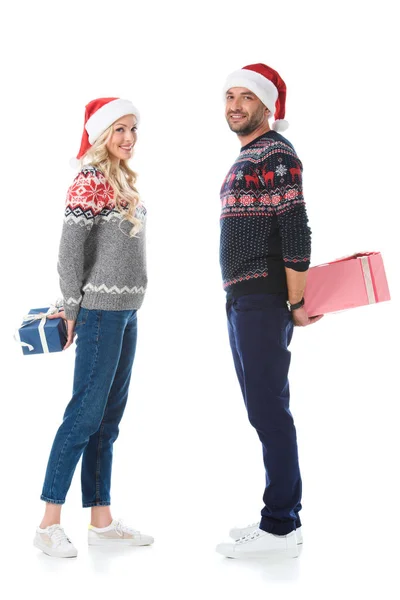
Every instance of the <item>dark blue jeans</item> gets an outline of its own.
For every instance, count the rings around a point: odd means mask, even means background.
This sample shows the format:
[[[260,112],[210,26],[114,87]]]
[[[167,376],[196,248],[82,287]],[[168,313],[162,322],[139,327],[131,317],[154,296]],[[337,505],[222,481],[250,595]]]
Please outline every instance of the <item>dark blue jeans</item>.
[[[262,444],[264,464],[266,475],[266,486],[263,498],[264,506],[261,512],[260,529],[279,535],[284,535],[301,526],[298,514],[301,508],[301,480],[299,468],[296,433],[292,415],[289,409],[289,389],[288,374],[290,362],[290,353],[288,349],[293,334],[293,325],[290,313],[285,304],[286,296],[279,294],[251,294],[227,301],[228,332],[236,371],[238,377],[250,422],[256,430]]]
[[[72,398],[65,411],[63,421],[56,434],[49,458],[41,499],[47,502],[59,504],[64,503],[77,463],[82,455],[81,485],[83,507],[110,505],[110,494],[113,444],[118,436],[120,422],[126,405],[137,336],[137,318],[135,310],[113,311],[81,309],[76,322],[77,344]]]

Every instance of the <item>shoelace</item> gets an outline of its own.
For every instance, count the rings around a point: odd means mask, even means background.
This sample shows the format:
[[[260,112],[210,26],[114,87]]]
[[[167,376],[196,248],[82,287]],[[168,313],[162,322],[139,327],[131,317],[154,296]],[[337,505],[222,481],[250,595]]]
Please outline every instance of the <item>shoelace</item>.
[[[67,541],[65,542],[71,543],[71,542],[65,533],[62,527],[58,525],[53,525],[55,526],[50,527],[48,531],[51,539],[55,546],[58,547],[61,543]]]
[[[257,538],[260,536],[260,532],[256,530],[244,536],[238,540],[237,541],[239,544],[248,542]]]
[[[259,526],[259,522],[254,522],[256,523],[249,524],[244,528],[242,529],[248,529],[249,527],[254,528],[254,530],[258,528]],[[243,536],[242,538],[239,538],[234,541],[238,541],[237,542],[240,540],[245,539],[243,538],[247,536]],[[248,534],[246,535],[252,535],[250,534],[252,533]]]
[[[125,525],[122,519],[118,519],[115,524],[115,529],[118,535],[121,537],[123,536],[124,532],[132,535],[139,534],[140,532]]]

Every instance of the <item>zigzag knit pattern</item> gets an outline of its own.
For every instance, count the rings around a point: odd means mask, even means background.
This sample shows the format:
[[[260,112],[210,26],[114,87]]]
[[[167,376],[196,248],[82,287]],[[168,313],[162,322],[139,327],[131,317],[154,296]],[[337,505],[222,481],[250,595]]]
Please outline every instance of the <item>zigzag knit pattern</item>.
[[[98,286],[88,283],[83,288],[84,292],[88,291],[112,294],[122,294],[126,293],[131,294],[136,294],[140,293],[144,294],[146,290],[143,286],[138,287],[134,286],[130,288],[126,286],[120,288],[115,285],[109,288],[104,284]]]
[[[274,131],[269,131],[241,149],[240,154],[226,176],[221,188],[221,227],[220,260],[224,287],[230,295],[254,292],[278,293],[287,291],[285,266],[298,271],[308,270],[311,248],[311,231],[309,227],[302,187],[302,165],[292,145],[282,136]]]
[[[68,306],[79,305],[81,305],[80,304],[82,300],[82,296],[81,296],[77,299],[76,299],[72,297],[65,299],[64,297],[64,304],[67,304]]]

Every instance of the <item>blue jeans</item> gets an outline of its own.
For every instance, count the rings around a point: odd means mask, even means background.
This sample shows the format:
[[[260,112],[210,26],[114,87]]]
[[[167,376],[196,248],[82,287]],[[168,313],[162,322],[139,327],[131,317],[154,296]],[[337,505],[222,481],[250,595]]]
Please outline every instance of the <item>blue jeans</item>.
[[[236,371],[247,410],[249,421],[256,430],[262,445],[266,479],[266,485],[263,498],[264,506],[261,512],[260,528],[273,534],[284,535],[301,526],[299,515],[302,486],[299,467],[296,433],[292,416],[289,407],[289,389],[288,374],[290,363],[290,353],[288,349],[293,334],[293,325],[290,313],[285,304],[286,297],[282,294],[263,294],[246,295],[227,302],[227,311],[229,338]]]
[[[101,310],[90,310],[81,308],[78,315],[75,328],[77,334],[75,367],[72,399],[67,406],[62,423],[58,430],[52,446],[45,477],[41,499],[49,503],[64,504],[77,463],[82,455],[81,487],[83,507],[110,505],[110,493],[113,445],[118,436],[120,422],[126,405],[133,361],[135,353],[137,336],[137,319],[136,310],[111,311]]]

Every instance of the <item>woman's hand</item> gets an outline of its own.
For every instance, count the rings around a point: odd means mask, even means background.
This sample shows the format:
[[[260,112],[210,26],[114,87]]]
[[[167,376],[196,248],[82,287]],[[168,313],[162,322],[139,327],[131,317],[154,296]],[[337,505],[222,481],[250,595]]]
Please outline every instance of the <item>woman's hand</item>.
[[[48,319],[52,319],[61,318],[65,321],[67,328],[67,341],[63,349],[65,350],[72,345],[75,333],[74,334],[76,319],[72,320],[68,320],[65,316],[64,310],[60,308],[60,312],[47,316]]]

